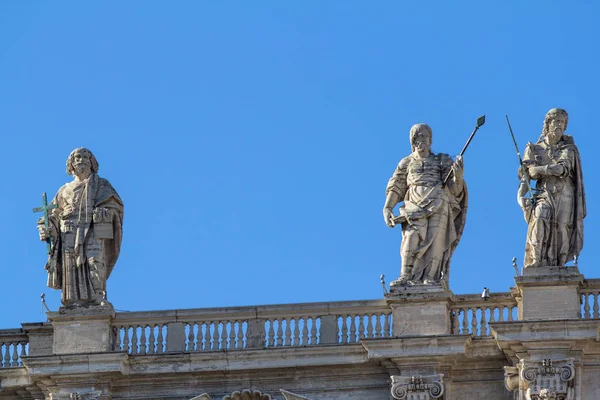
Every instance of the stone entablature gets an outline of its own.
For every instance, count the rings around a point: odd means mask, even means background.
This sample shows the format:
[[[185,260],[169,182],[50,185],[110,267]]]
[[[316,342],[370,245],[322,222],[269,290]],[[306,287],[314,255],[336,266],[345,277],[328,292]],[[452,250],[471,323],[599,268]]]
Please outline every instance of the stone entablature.
[[[71,394],[84,398],[115,399],[167,399],[188,400],[200,393],[209,393],[213,398],[220,399],[237,388],[255,388],[280,400],[282,386],[302,396],[286,393],[286,398],[319,400],[342,399],[380,400],[390,395],[390,385],[425,390],[409,392],[436,398],[429,391],[438,381],[443,390],[443,400],[471,398],[482,391],[491,400],[511,400],[513,395],[504,389],[504,365],[518,370],[518,365],[544,368],[543,359],[552,359],[552,368],[562,368],[559,360],[575,359],[572,364],[585,369],[587,363],[600,363],[598,337],[600,322],[596,315],[600,280],[583,280],[578,290],[569,294],[582,299],[580,318],[536,321],[518,319],[517,306],[521,306],[519,287],[508,293],[492,293],[486,301],[478,295],[455,295],[446,289],[433,293],[397,292],[383,300],[277,305],[269,306],[114,313],[110,310],[77,312],[49,313],[49,323],[23,324],[22,329],[0,330],[0,394],[3,399],[70,399]],[[430,332],[421,332],[417,329],[396,331],[394,323],[402,324],[404,314],[417,319],[422,311],[412,315],[417,304],[432,304],[429,327],[436,327]],[[549,375],[545,373],[539,385],[529,384],[519,400],[552,398],[563,394],[559,385],[544,385]],[[574,400],[581,389],[574,378],[565,387],[574,389]],[[178,397],[170,397],[169,390],[178,390]],[[91,330],[106,334],[88,335]],[[430,376],[440,376],[437,381],[429,380]],[[64,339],[73,334],[74,341]]]

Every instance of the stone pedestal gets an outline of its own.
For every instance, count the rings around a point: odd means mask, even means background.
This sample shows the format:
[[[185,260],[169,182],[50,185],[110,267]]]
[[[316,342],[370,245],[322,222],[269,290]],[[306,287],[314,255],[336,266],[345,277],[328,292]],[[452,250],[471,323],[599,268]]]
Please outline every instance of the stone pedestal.
[[[53,342],[53,354],[57,355],[72,354],[105,353],[113,350],[113,337],[111,323],[115,316],[114,308],[109,303],[108,305],[85,308],[66,309],[61,307],[60,312],[51,312],[47,313],[49,321],[52,323],[54,329]]]
[[[578,267],[552,267],[531,267],[523,269],[523,276],[516,277],[515,281],[521,297],[519,312],[519,320],[566,319],[580,318],[580,296],[578,290],[584,278],[579,272]]]
[[[413,284],[415,285],[397,286],[391,286],[389,295],[386,295],[386,300],[392,309],[393,315],[393,328],[394,336],[425,335],[443,335],[450,334],[451,325],[450,314],[450,301],[453,295],[451,291],[441,285],[423,284]]]

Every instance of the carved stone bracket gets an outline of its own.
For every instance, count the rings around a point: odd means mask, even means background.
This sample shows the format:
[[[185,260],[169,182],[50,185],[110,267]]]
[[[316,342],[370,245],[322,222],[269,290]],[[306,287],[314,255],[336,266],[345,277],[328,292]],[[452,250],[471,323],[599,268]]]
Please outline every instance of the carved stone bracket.
[[[518,390],[520,400],[573,400],[575,395],[574,386],[575,369],[573,363],[573,359],[554,360],[550,359],[544,359],[540,361],[521,360],[517,367],[505,367],[505,382],[506,388],[510,391]]]
[[[392,381],[391,392],[393,399],[400,400],[424,400],[437,399],[442,397],[444,392],[443,374],[435,374],[437,375],[423,376],[414,376],[410,377],[396,376],[391,377]]]

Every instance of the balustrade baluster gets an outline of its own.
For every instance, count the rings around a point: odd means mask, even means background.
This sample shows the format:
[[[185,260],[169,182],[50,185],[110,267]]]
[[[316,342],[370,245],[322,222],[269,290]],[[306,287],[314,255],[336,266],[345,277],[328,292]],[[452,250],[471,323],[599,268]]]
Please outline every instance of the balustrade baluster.
[[[274,345],[274,334],[275,336],[274,323],[275,319],[267,319],[267,321],[265,321],[269,323],[269,328],[267,332],[267,346],[269,347],[273,347]]]
[[[452,331],[451,329],[452,334],[459,334],[460,332],[459,319],[459,315],[460,309],[454,309],[450,312],[452,312]]]
[[[7,347],[7,351],[10,347],[11,350],[10,353],[10,366],[13,367],[14,367],[18,366],[18,360],[17,343],[13,343],[8,346]]]
[[[492,323],[496,321],[495,312],[495,311],[497,308],[496,306],[492,306],[490,307],[489,308],[490,314],[489,319],[489,323]]]
[[[244,348],[244,344],[243,341],[244,337],[243,326],[243,320],[239,320],[241,321],[238,321],[238,328],[236,344],[236,348],[240,349]]]
[[[584,318],[587,319],[591,318],[590,309],[589,298],[589,294],[587,293],[585,293],[581,296],[583,296],[584,312]]]
[[[463,334],[465,334],[469,333],[468,314],[469,309],[468,308],[464,308],[462,309],[463,313],[462,329],[461,333]]]
[[[300,322],[300,318],[295,318],[294,321],[294,333],[293,344],[294,346],[298,346],[300,341],[300,330],[299,326]]]
[[[317,317],[312,317],[311,320],[310,342],[310,345],[317,345]]]
[[[303,322],[302,333],[302,337],[301,341],[303,346],[309,345],[308,344],[308,318],[306,317],[302,317]]]
[[[156,351],[158,353],[164,353],[164,349],[163,344],[164,339],[163,332],[164,324],[158,324],[157,346]]]
[[[375,331],[374,333],[375,337],[384,337],[384,335],[382,331],[381,316],[382,315],[376,314],[375,313],[376,322],[375,327]]]
[[[513,321],[513,311],[514,307],[510,306],[508,308],[508,321]]]
[[[510,307],[509,307],[502,305],[500,306],[499,307],[499,316],[498,321],[502,322],[505,320],[504,315],[504,313],[506,309],[510,310]]]
[[[283,323],[285,320],[285,318],[279,318],[278,320],[277,333],[277,337],[276,346],[282,346],[284,345],[283,334]]]
[[[392,336],[391,331],[391,326],[390,322],[391,314],[386,314],[384,313],[385,320],[384,321],[384,329],[385,337],[390,337]]]
[[[156,353],[156,349],[155,344],[156,346],[155,340],[156,340],[154,331],[155,331],[156,326],[152,325],[149,325],[150,329],[148,341],[148,353],[150,354],[154,354]]]
[[[220,329],[221,321],[215,321],[214,324],[214,345],[213,350],[217,350],[221,349],[221,333]]]
[[[373,315],[367,313],[365,316],[366,316],[366,330],[365,337],[368,338],[373,338]]]
[[[123,350],[127,353],[131,353],[130,348],[129,330],[129,326],[124,326],[123,329],[124,329],[123,346],[122,350]]]
[[[6,368],[10,367],[10,355],[9,353],[10,343],[4,343],[0,344],[0,353],[2,349],[3,346],[4,348],[4,354],[2,358],[2,365],[5,369]]]
[[[353,314],[351,317],[349,343],[354,343],[357,341],[356,334],[356,318]]]
[[[481,320],[479,325],[480,327],[480,336],[487,336],[487,322],[486,313],[489,308],[487,307],[482,307],[481,310]]]
[[[359,315],[359,320],[358,329],[359,339],[362,339],[366,337],[366,327],[364,323],[365,315]]]
[[[291,327],[291,322],[294,320],[291,318],[287,320],[286,319],[286,323],[285,334],[283,344],[286,346],[290,346],[291,344],[291,334],[292,336]]]
[[[347,316],[341,316],[342,320],[341,333],[340,342],[343,343],[348,343],[348,338],[347,336],[348,332],[347,321]]]
[[[138,354],[139,352],[138,344],[137,327],[136,325],[132,325],[132,334],[131,345],[132,349],[131,353],[134,354]]]
[[[146,331],[147,325],[141,325],[140,328],[141,328],[140,333],[140,349],[139,353],[141,354],[145,354],[147,353],[146,344],[147,344]]]
[[[235,337],[236,339],[235,326],[237,321],[233,320],[230,323],[230,328],[228,338],[228,343],[227,348],[230,349],[234,349],[235,347]]]
[[[27,349],[26,347],[28,342],[21,342],[21,347],[20,358],[22,361],[22,357],[26,357],[27,355]]]
[[[188,352],[192,352],[196,350],[201,350],[202,346],[202,345],[199,339],[197,345],[195,345],[195,332],[194,332],[196,324],[195,322],[190,322],[188,323],[189,329],[187,337],[187,350]],[[202,325],[200,323],[198,326],[198,331],[199,335],[202,329]]]
[[[599,312],[599,306],[598,297],[599,293],[595,292],[597,293],[593,293],[593,318],[598,318],[600,317]]]
[[[471,332],[469,332],[475,336],[477,336],[477,329],[478,325],[477,316],[477,312],[478,308],[474,307],[476,308],[471,308],[472,315],[471,326]]]
[[[213,323],[214,322],[210,321],[206,323],[205,344],[205,351],[209,351],[213,349],[213,333],[211,329]]]

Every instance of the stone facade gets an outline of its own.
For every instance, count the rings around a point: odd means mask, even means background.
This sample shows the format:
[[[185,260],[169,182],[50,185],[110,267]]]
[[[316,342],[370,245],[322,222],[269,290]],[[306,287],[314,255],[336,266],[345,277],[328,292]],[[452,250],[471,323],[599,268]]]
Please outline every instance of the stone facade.
[[[508,400],[569,399],[586,400],[597,399],[600,392],[600,305],[600,280],[586,280],[575,267],[527,269],[525,275],[516,277],[516,286],[506,293],[493,293],[485,300],[479,295],[458,295],[444,287],[397,287],[382,300],[298,304],[214,309],[193,309],[118,313],[107,305],[48,313],[49,322],[25,324],[19,329],[1,330],[0,399],[121,399],[125,400],[158,399],[301,399],[324,400],[347,399],[373,400],[392,399],[487,399]]]

